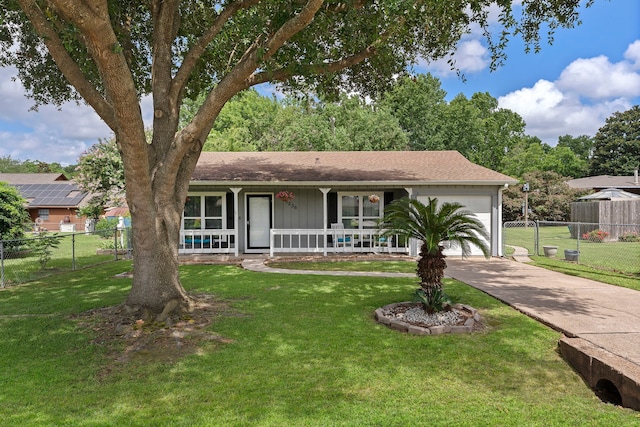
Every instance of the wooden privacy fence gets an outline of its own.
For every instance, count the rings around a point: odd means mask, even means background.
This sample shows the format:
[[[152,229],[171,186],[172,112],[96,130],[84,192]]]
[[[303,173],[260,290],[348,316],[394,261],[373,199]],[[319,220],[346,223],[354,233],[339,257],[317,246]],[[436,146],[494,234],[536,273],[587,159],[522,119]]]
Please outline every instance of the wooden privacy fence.
[[[613,241],[626,233],[637,231],[637,223],[640,222],[640,199],[632,199],[630,200],[597,200],[571,203],[571,222],[584,223],[583,232],[588,232],[606,227],[610,229],[608,237]],[[574,231],[571,238],[578,238]]]

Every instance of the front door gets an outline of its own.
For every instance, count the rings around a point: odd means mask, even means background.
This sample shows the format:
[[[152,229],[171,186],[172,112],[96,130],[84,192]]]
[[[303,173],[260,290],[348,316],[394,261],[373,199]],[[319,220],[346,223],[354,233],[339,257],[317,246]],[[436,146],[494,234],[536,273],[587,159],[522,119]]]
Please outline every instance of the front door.
[[[272,221],[272,195],[247,195],[247,231],[248,241],[247,249],[268,249],[270,246],[270,232]]]

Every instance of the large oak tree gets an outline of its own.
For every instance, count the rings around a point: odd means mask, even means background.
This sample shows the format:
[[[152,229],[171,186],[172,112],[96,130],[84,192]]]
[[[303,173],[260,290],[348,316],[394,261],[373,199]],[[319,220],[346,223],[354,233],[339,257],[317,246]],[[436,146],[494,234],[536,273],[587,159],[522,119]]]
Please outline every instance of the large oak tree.
[[[189,302],[179,280],[177,250],[181,216],[189,182],[204,142],[224,104],[242,90],[267,82],[279,82],[285,87],[327,94],[340,90],[356,90],[363,94],[375,94],[385,89],[392,79],[420,58],[438,59],[453,51],[458,40],[473,26],[489,31],[489,8],[499,15],[500,31],[488,42],[495,64],[502,62],[504,44],[509,36],[519,34],[534,51],[540,47],[541,33],[576,24],[579,0],[523,0],[521,10],[512,10],[513,0],[343,0],[339,1],[305,0],[0,0],[0,63],[15,66],[27,92],[37,104],[84,99],[113,131],[124,162],[127,201],[132,215],[134,255],[134,279],[127,303],[157,313],[170,303],[180,306]],[[179,128],[179,113],[184,97],[195,98],[201,93],[207,94],[197,113],[184,128]],[[139,99],[148,93],[153,96],[153,138],[147,143]]]

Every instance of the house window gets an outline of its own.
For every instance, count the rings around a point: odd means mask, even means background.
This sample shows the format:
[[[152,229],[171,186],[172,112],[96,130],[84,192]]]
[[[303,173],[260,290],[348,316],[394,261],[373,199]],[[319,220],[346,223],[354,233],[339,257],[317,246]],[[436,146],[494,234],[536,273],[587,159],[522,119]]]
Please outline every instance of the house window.
[[[185,230],[210,229],[222,229],[226,228],[226,208],[225,206],[226,198],[224,194],[189,194],[185,203],[182,228]]]
[[[345,229],[373,229],[377,227],[377,221],[383,216],[383,196],[379,196],[379,201],[369,197],[373,194],[340,193],[338,199],[338,207],[339,217],[338,221],[343,223]]]
[[[38,209],[38,217],[40,217],[43,221],[49,220],[49,209]]]

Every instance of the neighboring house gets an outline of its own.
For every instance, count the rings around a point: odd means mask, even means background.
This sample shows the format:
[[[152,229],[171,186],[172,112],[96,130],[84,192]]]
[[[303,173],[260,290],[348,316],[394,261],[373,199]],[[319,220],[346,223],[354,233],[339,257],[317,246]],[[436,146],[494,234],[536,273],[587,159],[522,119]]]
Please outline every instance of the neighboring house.
[[[77,210],[87,202],[88,197],[86,193],[82,192],[74,182],[68,180],[64,174],[54,173],[0,173],[0,181],[5,182],[15,187],[27,202],[27,207],[31,219],[37,227],[49,230],[72,231],[84,230],[85,220],[77,215]]]
[[[605,189],[616,188],[631,193],[640,194],[640,181],[637,170],[636,169],[633,176],[616,176],[604,175],[573,179],[566,182],[571,188],[579,189],[600,191]]]
[[[382,152],[203,152],[193,173],[182,221],[179,252],[183,254],[194,253],[268,253],[272,255],[286,253],[385,252],[417,254],[417,242],[404,242],[400,238],[382,239],[377,231],[377,222],[382,218],[386,205],[399,198],[410,197],[426,202],[428,197],[437,197],[440,202],[459,202],[475,213],[485,226],[490,235],[488,242],[493,256],[501,256],[502,191],[506,186],[516,184],[517,180],[472,163],[455,151],[386,151]],[[446,253],[455,254],[460,252],[452,247]]]

